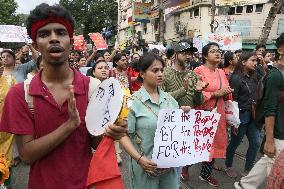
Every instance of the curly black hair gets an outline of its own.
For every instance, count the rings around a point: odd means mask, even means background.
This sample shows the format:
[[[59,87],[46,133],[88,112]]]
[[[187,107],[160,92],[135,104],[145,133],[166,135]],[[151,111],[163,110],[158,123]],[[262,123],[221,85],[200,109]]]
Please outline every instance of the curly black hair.
[[[55,5],[51,6],[45,3],[39,4],[41,5],[36,6],[36,8],[31,11],[29,17],[27,18],[26,25],[28,35],[32,38],[31,31],[32,25],[39,20],[46,19],[51,16],[56,16],[61,17],[68,21],[69,21],[70,24],[73,30],[74,30],[75,22],[74,18],[71,15],[65,8],[59,5]]]

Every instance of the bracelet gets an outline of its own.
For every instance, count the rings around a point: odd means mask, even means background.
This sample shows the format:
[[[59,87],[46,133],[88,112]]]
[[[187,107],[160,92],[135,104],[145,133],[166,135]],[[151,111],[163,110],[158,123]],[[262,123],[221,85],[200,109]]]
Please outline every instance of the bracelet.
[[[137,161],[137,165],[138,164],[140,160],[143,156],[143,154],[141,154],[141,155]]]

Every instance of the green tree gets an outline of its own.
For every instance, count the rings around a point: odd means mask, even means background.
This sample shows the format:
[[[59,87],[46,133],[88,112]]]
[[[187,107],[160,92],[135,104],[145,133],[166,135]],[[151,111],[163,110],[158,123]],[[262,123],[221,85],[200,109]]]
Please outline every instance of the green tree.
[[[21,26],[26,26],[26,21],[29,15],[28,14],[24,14],[20,13],[22,14],[17,14],[17,19],[15,23],[13,24]]]
[[[88,33],[97,32],[101,32],[103,28],[110,28],[115,29],[115,28],[117,24],[117,8],[118,8],[116,0],[60,0],[59,3],[61,5],[71,12],[72,16],[75,18],[76,22],[75,34],[82,34],[81,32],[83,31],[83,36],[87,37]]]
[[[270,2],[272,2],[272,5],[269,12],[265,22],[264,26],[262,30],[261,36],[259,38],[258,44],[265,44],[268,39],[272,26],[278,12],[280,11],[284,4],[284,0],[275,0]]]
[[[17,23],[18,17],[15,13],[18,6],[15,0],[0,0],[0,24],[4,25],[13,24]]]

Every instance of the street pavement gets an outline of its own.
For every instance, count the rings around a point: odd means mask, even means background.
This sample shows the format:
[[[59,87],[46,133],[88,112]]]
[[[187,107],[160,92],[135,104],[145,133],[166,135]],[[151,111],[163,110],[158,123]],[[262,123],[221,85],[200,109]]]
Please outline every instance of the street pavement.
[[[181,182],[180,189],[211,189],[215,188],[202,181],[198,178],[201,168],[201,164],[196,164],[189,168],[190,180],[188,183]],[[28,177],[29,167],[21,163],[13,169],[12,174],[13,178],[12,183],[12,189],[27,189],[27,183]],[[233,165],[236,170],[240,175],[242,173],[244,166],[245,154],[248,144],[246,137],[242,143],[239,147],[235,156]],[[217,171],[213,170],[213,176],[220,181],[219,189],[234,189],[233,184],[240,179],[240,176],[235,179],[229,178],[224,171]],[[127,154],[124,152],[121,154],[123,161],[122,165],[120,166],[125,188],[126,189],[130,189],[130,180],[128,172],[128,164],[129,158]],[[218,166],[224,167],[224,160],[219,159],[215,161]],[[258,159],[262,156],[259,152],[257,159]],[[265,189],[265,185],[264,185],[258,189]]]

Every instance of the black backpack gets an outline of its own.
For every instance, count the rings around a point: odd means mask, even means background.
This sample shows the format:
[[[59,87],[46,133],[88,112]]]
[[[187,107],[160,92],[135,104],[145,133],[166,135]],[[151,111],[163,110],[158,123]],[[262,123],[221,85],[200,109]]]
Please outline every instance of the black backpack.
[[[255,121],[256,126],[259,128],[263,128],[264,122],[265,124],[264,108],[264,104],[263,100],[265,89],[264,85],[268,75],[270,74],[266,73],[264,77],[262,77],[258,83],[257,90],[256,89],[257,94],[256,95],[256,99],[253,104],[252,110],[253,114],[253,117]],[[278,94],[278,102],[280,103],[284,102],[284,82],[283,85],[280,90]],[[274,68],[278,70],[281,74],[283,79],[284,79],[284,65],[280,64],[276,64],[272,69]]]

